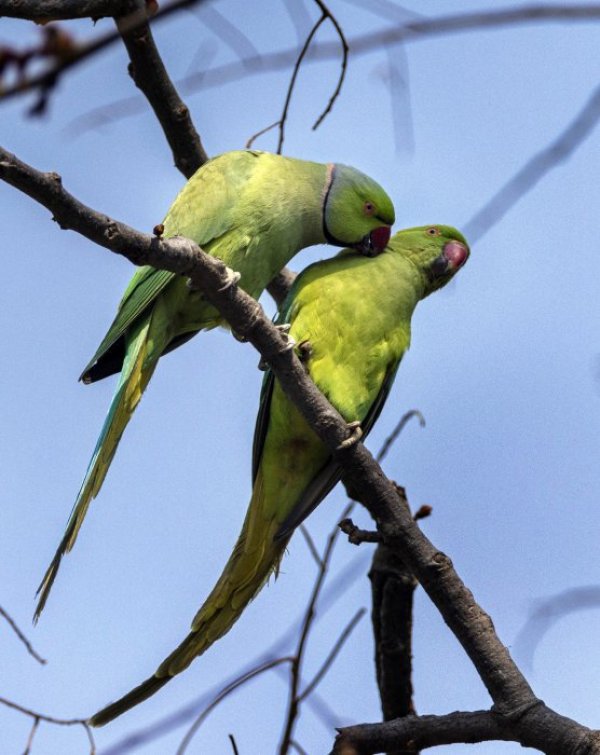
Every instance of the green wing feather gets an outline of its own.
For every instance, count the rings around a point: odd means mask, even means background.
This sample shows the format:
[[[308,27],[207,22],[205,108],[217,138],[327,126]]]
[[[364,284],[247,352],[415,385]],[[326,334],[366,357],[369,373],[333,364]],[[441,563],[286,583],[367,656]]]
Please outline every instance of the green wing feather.
[[[298,526],[305,520],[341,479],[342,471],[340,465],[332,458],[313,478],[307,486],[302,496],[279,527],[275,536],[276,541],[287,540]],[[381,388],[366,417],[361,423],[364,439],[368,435],[378,418],[389,395],[401,358],[395,364],[390,366]]]
[[[92,358],[83,371],[80,380],[90,382],[89,374],[91,370],[125,334],[133,324],[164,290],[169,283],[176,277],[173,273],[148,266],[144,266],[135,273],[128,286],[122,299],[116,316],[107,333]]]
[[[250,178],[262,153],[253,151],[226,154],[208,161],[184,186],[169,210],[164,221],[164,237],[181,235],[192,239],[206,251],[210,251],[211,244],[235,227],[235,198],[241,188]],[[124,336],[127,331],[177,276],[173,273],[143,265],[132,277],[121,299],[115,319],[94,355],[83,371],[80,380],[91,383],[94,379],[90,372]],[[111,371],[119,371],[120,365]],[[102,377],[109,373],[102,372]]]

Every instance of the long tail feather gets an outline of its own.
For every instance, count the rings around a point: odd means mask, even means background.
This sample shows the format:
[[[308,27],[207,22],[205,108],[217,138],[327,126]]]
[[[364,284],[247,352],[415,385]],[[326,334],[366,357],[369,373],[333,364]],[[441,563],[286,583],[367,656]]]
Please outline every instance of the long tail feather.
[[[240,536],[221,576],[209,596],[196,615],[192,624],[192,630],[185,639],[161,664],[154,675],[117,701],[104,708],[89,719],[92,726],[104,725],[152,695],[173,677],[184,670],[194,658],[203,654],[214,642],[227,633],[278,566],[288,541],[274,541],[280,523],[273,519],[265,519],[263,508],[262,474],[260,470],[255,483],[253,495]]]
[[[74,545],[92,500],[96,497],[102,485],[123,433],[153,372],[157,359],[149,365],[147,357],[150,319],[147,319],[129,343],[119,382],[75,503],[68,520],[64,535],[37,591],[39,598],[34,615],[34,623],[38,620],[47,600],[58,571],[63,555],[71,550]]]

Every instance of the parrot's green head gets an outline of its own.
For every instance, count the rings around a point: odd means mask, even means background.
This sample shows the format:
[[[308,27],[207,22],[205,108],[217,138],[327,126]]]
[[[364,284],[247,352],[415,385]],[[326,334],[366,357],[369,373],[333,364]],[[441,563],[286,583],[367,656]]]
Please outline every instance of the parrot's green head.
[[[388,251],[401,254],[412,262],[422,275],[424,286],[423,297],[444,286],[464,264],[469,256],[470,250],[466,240],[460,232],[451,226],[439,225],[430,225],[402,230],[395,234],[388,244]]]
[[[370,178],[356,169],[340,164],[328,165],[328,179],[324,196],[323,209],[323,232],[328,242],[338,246],[355,248],[367,256],[374,256],[383,251],[390,237],[390,227],[395,221],[394,207],[390,198],[380,185]]]

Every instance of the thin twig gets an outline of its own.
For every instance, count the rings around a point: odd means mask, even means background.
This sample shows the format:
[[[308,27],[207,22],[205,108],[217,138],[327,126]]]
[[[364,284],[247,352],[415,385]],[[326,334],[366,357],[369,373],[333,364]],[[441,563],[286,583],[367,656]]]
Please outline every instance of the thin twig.
[[[281,117],[278,122],[279,134],[277,149],[277,154],[281,154],[282,149],[285,136],[285,126],[292,94],[302,61],[309,47],[312,40],[319,28],[327,18],[327,14],[323,14],[313,26],[307,37],[294,66],[287,92]]]
[[[299,693],[300,677],[305,648],[312,625],[316,615],[316,605],[322,589],[338,535],[337,527],[330,532],[324,551],[320,559],[320,565],[302,623],[298,641],[290,670],[290,686],[288,706],[288,710],[285,721],[284,731],[279,749],[280,755],[286,755],[289,749],[294,727],[299,711],[300,700]]]
[[[0,614],[8,623],[16,635],[25,647],[30,655],[37,661],[43,665],[47,663],[47,660],[40,656],[35,650],[29,641],[9,614],[0,605]]]
[[[600,22],[600,3],[581,3],[576,5],[562,7],[550,4],[539,4],[480,12],[470,12],[415,20],[383,28],[348,39],[348,44],[354,58],[358,57],[397,43],[413,43],[444,35],[471,32],[480,29],[500,30],[507,27],[536,23]],[[297,58],[297,46],[247,58],[182,78],[176,84],[189,95],[202,89],[214,88],[255,75],[288,69]],[[68,127],[71,132],[80,133],[107,121],[130,116],[141,111],[143,104],[130,97],[90,110],[73,120]],[[339,55],[339,41],[314,43],[306,57],[305,64],[319,63],[337,59]]]
[[[27,740],[25,749],[23,755],[30,755],[32,745],[35,734],[39,726],[40,722],[39,718],[35,717]]]
[[[245,149],[250,149],[256,139],[268,132],[274,128],[280,126],[281,121],[278,120],[254,133],[253,135],[249,137],[245,144]]]
[[[307,544],[309,551],[315,562],[318,568],[323,568],[323,563],[321,557],[317,549],[313,539],[304,523],[302,524],[300,526],[300,531],[304,538]]]
[[[379,464],[385,459],[389,451],[409,421],[413,418],[417,418],[419,422],[420,427],[425,427],[426,425],[425,419],[423,415],[419,410],[414,409],[406,412],[400,419],[392,431],[385,440],[375,458]]]
[[[54,87],[64,73],[82,63],[92,56],[105,49],[120,39],[123,33],[131,32],[149,22],[155,23],[166,18],[180,10],[205,1],[206,0],[175,0],[163,6],[152,18],[148,18],[146,7],[129,15],[122,23],[119,31],[110,32],[99,36],[86,43],[80,45],[75,53],[67,58],[61,60],[40,73],[4,89],[0,94],[0,103],[28,91],[38,89],[42,90]]]
[[[233,734],[229,734],[228,736],[232,746],[232,748],[234,755],[239,755],[239,751],[234,737]]]
[[[345,518],[339,522],[339,530],[348,536],[348,542],[355,545],[359,545],[363,543],[380,543],[382,540],[381,534],[376,531],[370,531],[361,529],[356,526],[350,518]]]
[[[314,0],[322,11],[323,15],[327,17],[331,22],[335,29],[342,45],[342,59],[340,72],[336,86],[325,109],[312,126],[312,130],[316,130],[331,110],[342,88],[347,68],[349,48],[346,38],[340,25],[335,17],[322,0]]]
[[[62,726],[82,726],[86,732],[90,745],[90,755],[95,755],[96,749],[93,735],[86,719],[64,719],[51,716],[34,711],[5,698],[0,697],[0,704],[17,711],[40,722],[42,721],[51,724]]]
[[[300,703],[311,694],[322,680],[337,657],[343,646],[358,623],[362,618],[366,612],[366,608],[360,608],[347,625],[342,632],[323,663],[311,682],[307,685],[305,689],[299,696]]]
[[[284,663],[292,663],[294,659],[291,657],[283,657],[268,661],[244,673],[225,686],[204,709],[196,719],[184,737],[177,751],[177,755],[183,755],[195,734],[211,712],[227,697],[233,692],[241,686],[265,672]]]

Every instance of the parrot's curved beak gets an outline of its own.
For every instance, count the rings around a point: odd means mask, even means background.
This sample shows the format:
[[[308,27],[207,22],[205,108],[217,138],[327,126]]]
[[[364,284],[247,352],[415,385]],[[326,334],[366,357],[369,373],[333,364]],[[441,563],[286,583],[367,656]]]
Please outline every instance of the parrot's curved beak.
[[[434,279],[441,277],[453,272],[461,267],[466,261],[469,255],[469,248],[463,243],[457,240],[453,240],[448,242],[444,245],[442,253],[434,262],[430,268],[429,273],[431,278]]]
[[[353,247],[366,256],[371,257],[379,255],[386,247],[390,239],[391,231],[390,226],[381,226],[374,229],[357,243]]]

